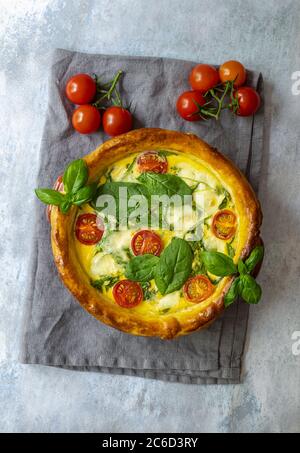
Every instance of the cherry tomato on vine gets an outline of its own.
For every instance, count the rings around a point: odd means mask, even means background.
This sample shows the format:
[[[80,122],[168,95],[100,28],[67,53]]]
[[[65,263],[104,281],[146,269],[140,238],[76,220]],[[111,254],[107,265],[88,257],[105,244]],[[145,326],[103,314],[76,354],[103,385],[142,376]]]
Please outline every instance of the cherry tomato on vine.
[[[143,299],[143,291],[141,286],[139,283],[129,280],[122,280],[114,285],[113,290],[113,296],[117,304],[124,308],[132,308],[138,305]]]
[[[162,155],[155,151],[146,151],[144,152],[138,156],[137,162],[138,170],[142,173],[147,172],[162,173],[166,173],[168,168],[168,163],[166,157]]]
[[[66,95],[70,101],[74,103],[79,105],[86,104],[90,103],[94,98],[96,93],[96,82],[92,77],[87,74],[77,74],[69,79],[66,86]]]
[[[113,136],[119,135],[127,132],[131,130],[133,122],[132,115],[128,110],[120,106],[113,106],[106,109],[103,115],[103,128],[106,134]]]
[[[152,254],[158,256],[160,255],[163,246],[162,241],[159,235],[150,230],[142,230],[135,233],[132,239],[131,245],[134,255]]]
[[[193,90],[197,90],[203,93],[207,92],[212,88],[216,86],[220,82],[219,75],[218,71],[212,66],[207,64],[197,64],[192,70],[189,76],[189,82]]]
[[[236,112],[237,115],[245,117],[246,116],[250,116],[256,113],[259,108],[261,104],[261,100],[260,96],[256,90],[251,87],[244,86],[237,89],[234,94],[235,97],[238,101],[239,106]]]
[[[214,287],[208,278],[204,275],[196,275],[196,276],[189,278],[185,284],[183,290],[184,296],[187,301],[195,303],[199,303],[208,298],[214,291]]]
[[[89,245],[93,245],[99,242],[103,236],[104,230],[104,225],[102,219],[95,214],[90,213],[86,213],[78,216],[75,227],[75,233],[77,238],[82,244]]]
[[[224,63],[220,66],[219,71],[219,76],[222,83],[224,83],[228,81],[234,81],[234,87],[237,87],[236,88],[241,86],[245,83],[246,79],[246,69],[240,62],[232,60]]]
[[[198,121],[202,119],[200,115],[196,113],[199,111],[198,105],[203,106],[206,102],[206,100],[202,94],[198,91],[186,91],[180,95],[177,101],[176,106],[178,112],[180,116],[184,119],[188,121]]]
[[[90,134],[97,131],[99,129],[101,122],[101,115],[98,109],[92,105],[86,104],[88,105],[83,105],[74,110],[72,117],[72,122],[73,126],[79,133],[84,134]]]

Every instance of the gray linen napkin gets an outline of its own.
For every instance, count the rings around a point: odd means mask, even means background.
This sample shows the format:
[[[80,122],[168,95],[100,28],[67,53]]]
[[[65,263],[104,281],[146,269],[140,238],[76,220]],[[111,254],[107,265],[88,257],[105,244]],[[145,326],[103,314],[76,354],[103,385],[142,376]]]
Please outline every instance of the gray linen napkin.
[[[154,338],[135,337],[105,326],[86,313],[62,284],[53,262],[49,237],[49,226],[45,217],[45,206],[36,201],[36,226],[32,249],[30,280],[25,315],[21,357],[22,363],[47,365],[82,370],[124,374],[184,383],[207,384],[219,384],[238,383],[240,379],[241,363],[247,326],[248,306],[244,303],[237,303],[230,307],[210,328],[179,339],[164,341]],[[189,72],[195,62],[158,58],[93,55],[63,50],[55,50],[50,80],[48,113],[41,148],[40,167],[37,186],[50,187],[69,161],[87,154],[108,138],[101,132],[88,137],[74,133],[69,120],[73,106],[65,99],[64,90],[66,82],[71,75],[81,72],[96,73],[107,82],[119,68],[125,72],[121,89],[123,98],[134,108],[135,127],[158,127],[193,132],[230,157],[248,176],[256,190],[258,186],[262,153],[263,110],[254,118],[238,118],[226,112],[220,122],[210,121],[191,124],[180,119],[175,110],[175,102],[180,93],[189,88],[187,81]],[[262,78],[259,73],[248,72],[248,82],[262,90]]]

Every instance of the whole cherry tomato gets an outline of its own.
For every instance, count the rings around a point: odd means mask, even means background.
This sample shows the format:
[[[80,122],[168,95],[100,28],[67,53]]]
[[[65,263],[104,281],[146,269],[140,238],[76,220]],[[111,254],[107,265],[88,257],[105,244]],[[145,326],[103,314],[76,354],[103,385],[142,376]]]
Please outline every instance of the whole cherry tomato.
[[[120,106],[113,106],[106,109],[103,115],[103,128],[106,134],[113,136],[119,135],[127,132],[131,130],[133,121],[131,113],[126,109]]]
[[[178,112],[181,117],[188,121],[198,121],[202,119],[198,113],[199,109],[198,105],[203,106],[206,102],[206,100],[202,94],[198,91],[186,91],[180,95],[177,101],[176,107]]]
[[[236,114],[240,116],[250,116],[256,113],[259,108],[261,104],[261,100],[260,96],[256,90],[251,87],[245,86],[238,88],[235,92],[234,96],[237,98],[239,106]]]
[[[74,110],[72,117],[72,122],[73,126],[79,133],[84,134],[90,134],[97,131],[99,129],[101,122],[101,115],[99,111],[96,107],[86,104],[88,105],[83,105]]]
[[[93,78],[87,74],[77,74],[69,79],[66,86],[66,94],[69,100],[75,104],[81,105],[83,104],[87,104],[91,102],[95,96],[96,92],[96,84]]]
[[[228,81],[234,81],[234,87],[237,87],[236,88],[241,86],[245,83],[246,79],[246,72],[245,68],[241,63],[237,61],[232,60],[224,63],[220,66],[219,70],[219,74],[221,82],[224,83]]]
[[[189,76],[189,82],[193,90],[197,90],[203,93],[207,92],[212,88],[216,86],[220,82],[219,75],[218,71],[212,66],[207,64],[197,64],[192,70]]]

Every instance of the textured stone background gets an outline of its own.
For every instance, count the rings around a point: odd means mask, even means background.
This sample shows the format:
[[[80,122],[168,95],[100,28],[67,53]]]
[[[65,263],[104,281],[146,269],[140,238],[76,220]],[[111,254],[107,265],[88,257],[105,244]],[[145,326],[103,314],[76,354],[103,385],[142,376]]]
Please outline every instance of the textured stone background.
[[[300,0],[294,0],[229,0],[225,2],[213,0],[81,0],[76,2],[55,0],[0,0],[0,79],[1,227],[0,360],[0,431],[70,432],[79,431],[141,432],[145,431],[204,432],[271,432],[300,431],[300,356],[292,356],[292,333],[300,330],[300,263],[300,204],[299,126],[300,96],[291,95],[292,73],[300,69]],[[219,63],[232,58],[239,59],[247,66],[263,72],[266,83],[266,138],[267,155],[263,165],[263,180],[260,196],[264,212],[263,234],[267,250],[264,268],[260,277],[264,290],[264,302],[251,310],[244,370],[244,383],[238,386],[218,387],[187,386],[134,378],[65,371],[53,368],[20,365],[17,361],[21,315],[23,308],[30,245],[33,192],[38,165],[38,154],[44,122],[47,92],[47,75],[51,50],[56,47],[92,52],[173,57]]]

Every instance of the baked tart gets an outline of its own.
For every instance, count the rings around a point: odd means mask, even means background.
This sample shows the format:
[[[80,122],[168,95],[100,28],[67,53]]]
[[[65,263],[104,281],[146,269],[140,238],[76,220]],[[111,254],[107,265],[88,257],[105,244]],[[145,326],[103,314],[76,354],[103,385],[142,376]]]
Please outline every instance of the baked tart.
[[[133,335],[152,336],[169,339],[194,332],[208,325],[240,294],[250,303],[256,303],[260,296],[257,283],[249,289],[252,269],[262,257],[260,248],[255,247],[259,241],[259,230],[262,218],[259,202],[246,178],[230,160],[195,135],[159,129],[139,129],[109,140],[82,159],[91,196],[84,202],[83,180],[71,171],[56,187],[62,197],[68,190],[70,194],[53,205],[50,214],[52,247],[56,266],[63,281],[85,310],[103,323]]]

